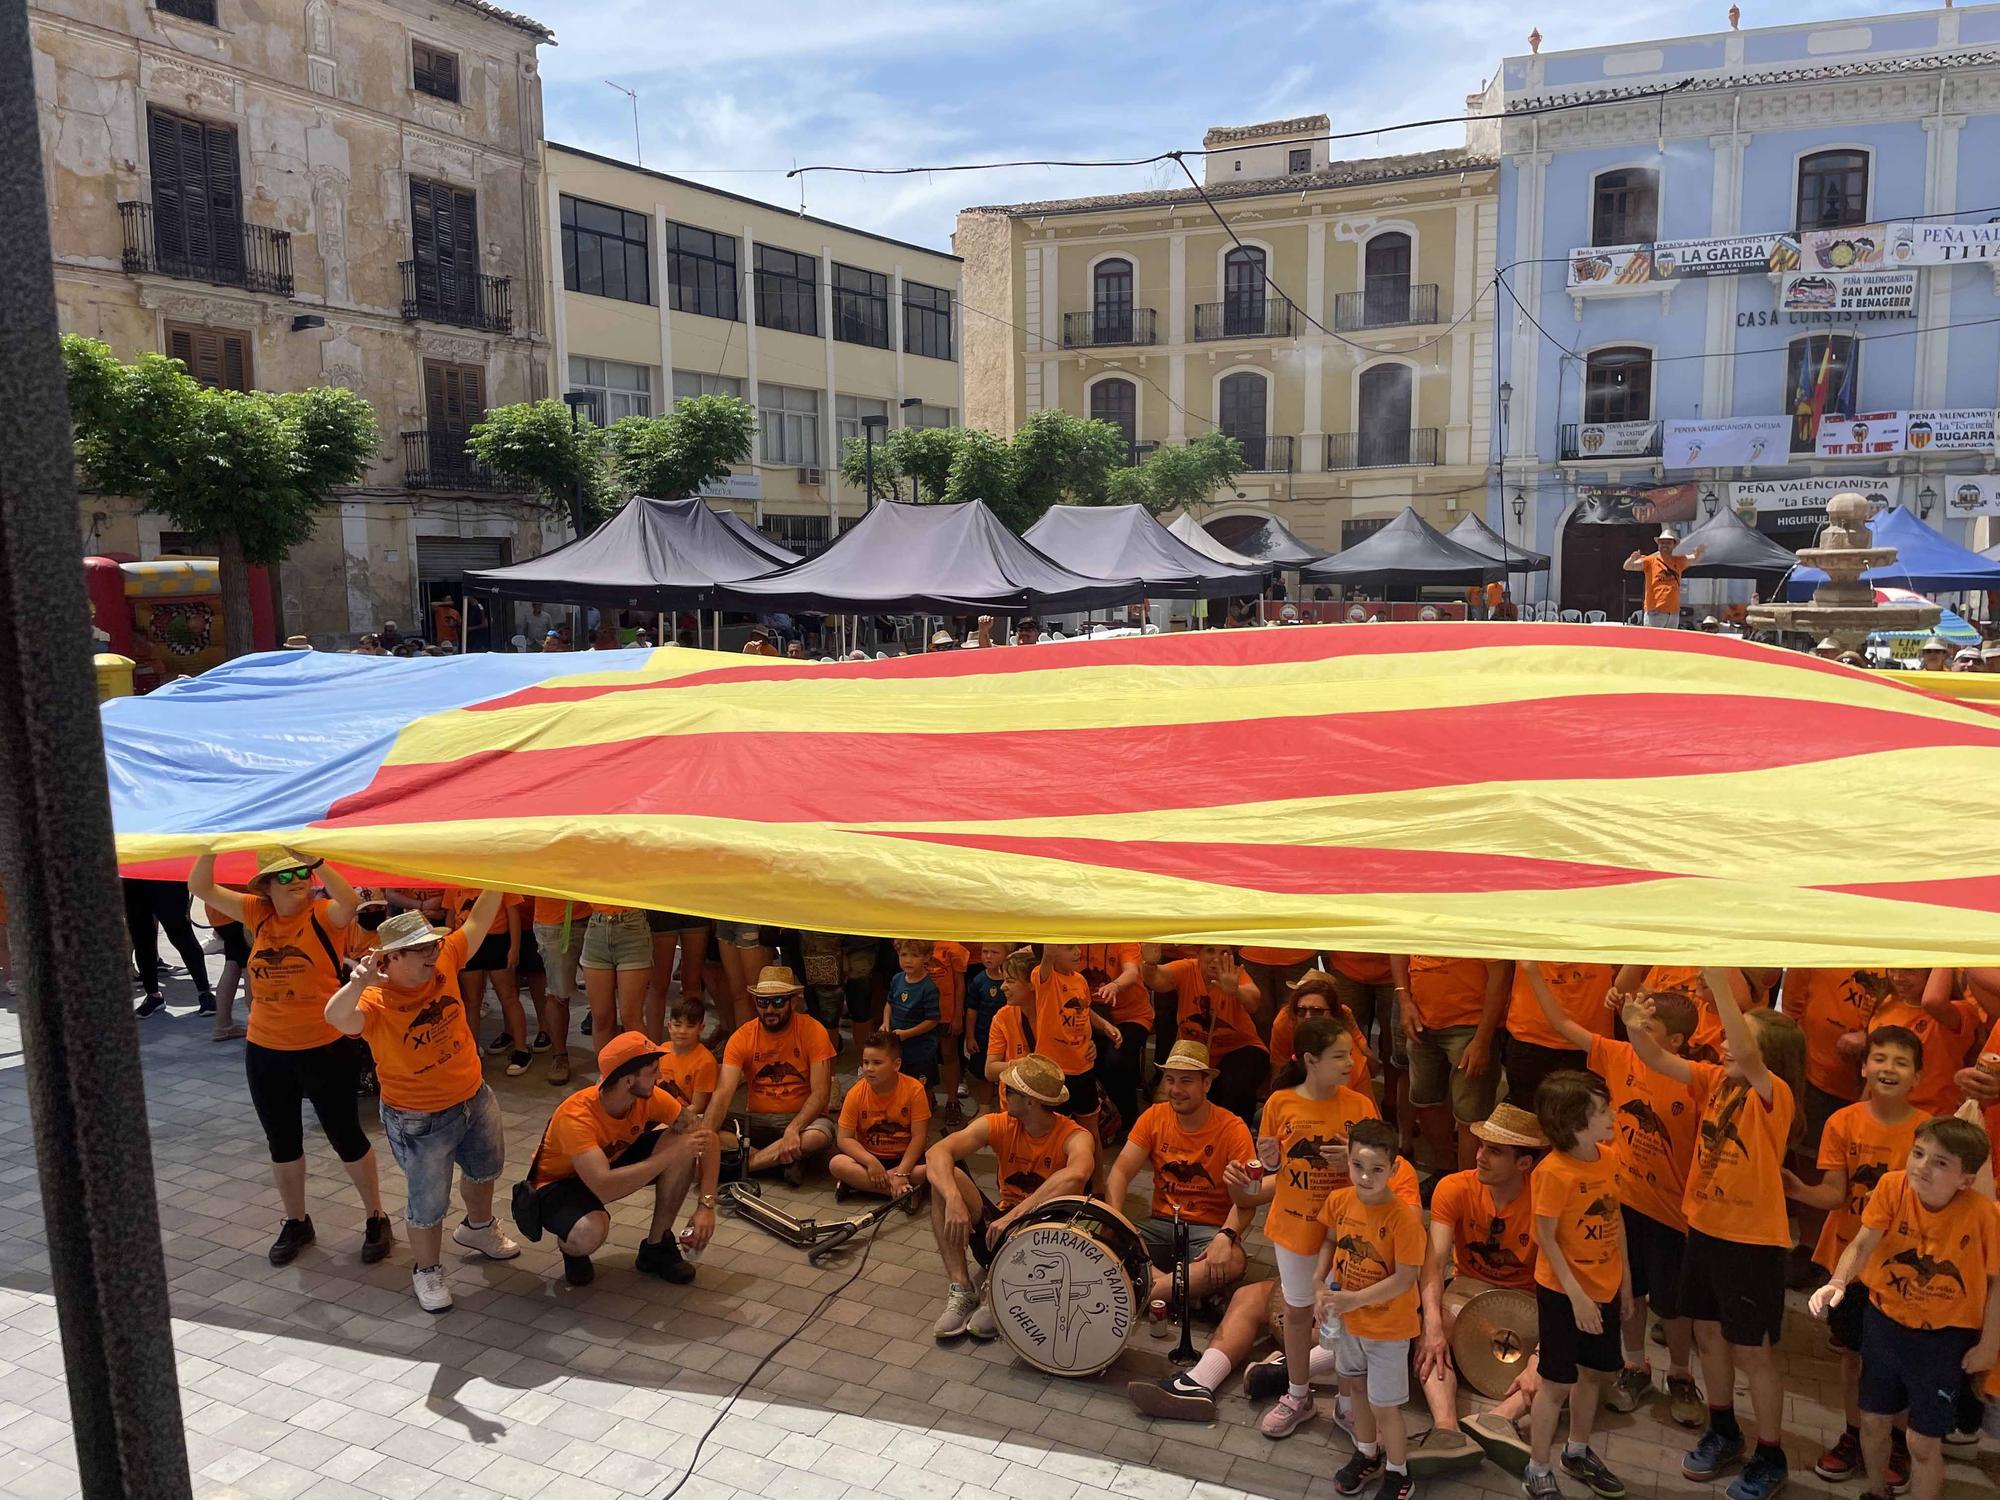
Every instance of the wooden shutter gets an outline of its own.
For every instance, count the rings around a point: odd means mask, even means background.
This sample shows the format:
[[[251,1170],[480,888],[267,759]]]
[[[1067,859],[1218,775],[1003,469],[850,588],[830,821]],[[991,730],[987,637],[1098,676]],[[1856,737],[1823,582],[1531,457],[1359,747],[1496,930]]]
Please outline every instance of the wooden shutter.
[[[210,223],[213,236],[213,264],[222,272],[240,278],[243,260],[243,238],[241,196],[236,131],[232,127],[202,124],[203,157]]]
[[[243,260],[241,192],[236,129],[154,109],[148,116],[149,155],[153,186],[156,256],[168,266],[239,274]]]
[[[209,387],[247,391],[253,387],[250,336],[246,332],[182,324],[168,324],[166,330],[167,354],[182,361],[197,381]]]
[[[183,260],[187,257],[186,211],[180,162],[180,122],[176,117],[156,111],[148,111],[149,163],[151,173],[154,226],[154,253],[162,262]]]
[[[417,265],[418,300],[456,308],[475,303],[473,278],[478,262],[476,236],[476,194],[412,177],[411,184],[412,251]]]
[[[434,429],[464,431],[484,416],[484,370],[478,366],[451,364],[438,361],[426,361],[424,365],[426,408],[429,423]]]
[[[419,91],[454,102],[459,101],[458,60],[454,54],[416,42],[413,46],[413,85]]]

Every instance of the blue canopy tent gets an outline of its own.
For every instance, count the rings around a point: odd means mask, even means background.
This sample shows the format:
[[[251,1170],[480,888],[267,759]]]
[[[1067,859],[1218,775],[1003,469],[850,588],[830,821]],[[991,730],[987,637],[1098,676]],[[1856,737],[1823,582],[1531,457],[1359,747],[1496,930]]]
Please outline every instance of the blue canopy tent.
[[[1893,563],[1863,573],[1862,581],[1885,586],[1898,586],[1924,593],[1947,592],[1957,590],[2000,590],[2000,563],[1955,544],[1900,505],[1883,513],[1870,527],[1876,545],[1896,547],[1898,555]],[[1796,601],[1808,599],[1817,585],[1826,581],[1824,572],[1802,565],[1793,571],[1786,585],[1786,598]]]

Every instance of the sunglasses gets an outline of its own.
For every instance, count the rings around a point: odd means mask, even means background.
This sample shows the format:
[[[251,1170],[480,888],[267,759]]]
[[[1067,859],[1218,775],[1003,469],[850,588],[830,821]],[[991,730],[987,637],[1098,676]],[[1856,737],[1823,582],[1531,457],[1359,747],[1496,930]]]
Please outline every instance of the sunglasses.
[[[427,959],[434,959],[441,953],[441,943],[434,943],[397,949],[387,956],[392,958],[409,957]]]
[[[288,885],[303,881],[310,882],[313,877],[313,872],[307,868],[300,868],[275,872],[270,878],[280,885]]]
[[[789,995],[780,996],[752,996],[757,1009],[774,1009],[789,1004],[793,997]]]

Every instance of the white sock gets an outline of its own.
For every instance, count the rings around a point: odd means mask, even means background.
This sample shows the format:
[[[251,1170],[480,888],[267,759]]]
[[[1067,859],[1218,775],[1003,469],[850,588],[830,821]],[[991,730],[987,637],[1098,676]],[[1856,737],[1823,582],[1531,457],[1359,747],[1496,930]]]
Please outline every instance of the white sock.
[[[1401,1463],[1389,1462],[1384,1465],[1387,1472],[1395,1474],[1407,1474],[1407,1463]]]
[[[1333,1380],[1337,1374],[1337,1362],[1335,1352],[1315,1344],[1309,1355],[1307,1372],[1309,1380],[1325,1382]]]
[[[1565,1455],[1569,1457],[1580,1457],[1588,1450],[1588,1444],[1573,1440],[1565,1441],[1564,1450]]]
[[[1309,1400],[1311,1396],[1311,1387],[1309,1382],[1303,1384],[1294,1382],[1288,1384],[1288,1394],[1295,1403],[1303,1403]]]
[[[1356,1449],[1365,1457],[1372,1458],[1377,1457],[1381,1450],[1378,1442],[1364,1442],[1356,1440]]]
[[[1189,1378],[1211,1391],[1218,1390],[1231,1373],[1233,1363],[1228,1356],[1219,1350],[1211,1348],[1200,1355],[1196,1362],[1188,1371]]]

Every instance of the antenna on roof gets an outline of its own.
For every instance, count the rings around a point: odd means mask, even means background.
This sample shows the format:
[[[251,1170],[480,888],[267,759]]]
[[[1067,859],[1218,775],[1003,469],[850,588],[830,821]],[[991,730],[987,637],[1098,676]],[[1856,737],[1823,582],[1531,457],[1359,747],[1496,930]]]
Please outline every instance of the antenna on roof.
[[[635,164],[643,167],[643,160],[637,99],[636,91],[608,80],[604,80],[608,86],[628,96],[632,106],[635,141]]]

